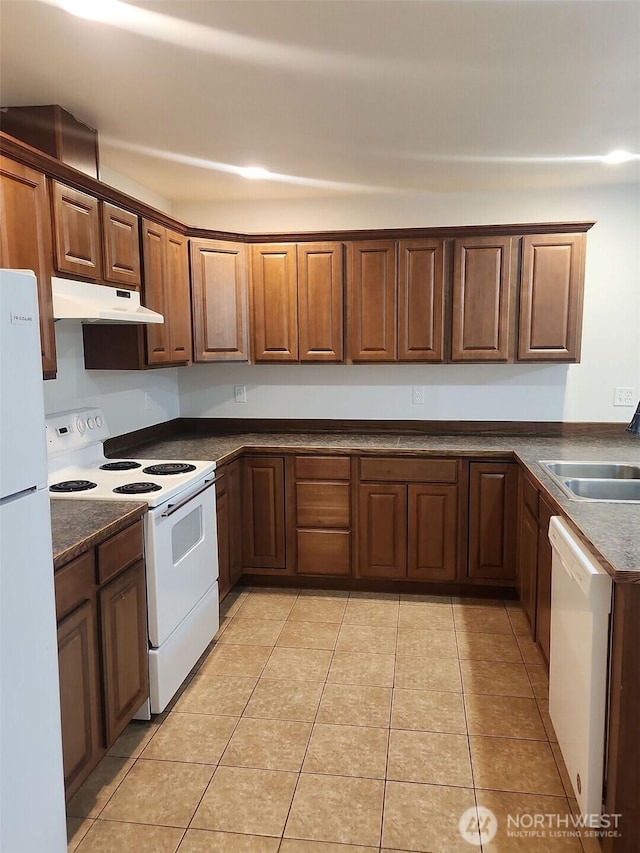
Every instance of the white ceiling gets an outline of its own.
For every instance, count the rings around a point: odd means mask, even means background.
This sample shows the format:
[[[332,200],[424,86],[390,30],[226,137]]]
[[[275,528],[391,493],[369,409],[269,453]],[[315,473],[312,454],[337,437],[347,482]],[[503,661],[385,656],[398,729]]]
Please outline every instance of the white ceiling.
[[[58,103],[100,131],[101,161],[173,201],[312,196],[340,193],[457,191],[558,186],[640,180],[640,158],[618,166],[605,166],[596,158],[618,148],[640,155],[640,3],[521,0],[458,2],[387,0],[193,0],[128,3],[131,20],[111,24],[74,17],[57,6],[64,0],[0,0],[0,99],[3,105]],[[247,180],[233,173],[233,167],[258,165],[295,180]]]

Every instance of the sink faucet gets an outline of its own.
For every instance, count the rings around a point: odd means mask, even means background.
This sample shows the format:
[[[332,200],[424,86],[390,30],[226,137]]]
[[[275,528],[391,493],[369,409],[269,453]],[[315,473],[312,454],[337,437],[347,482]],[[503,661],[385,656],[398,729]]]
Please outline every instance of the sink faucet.
[[[636,435],[640,435],[640,401],[634,415],[632,419],[627,428],[629,432]]]

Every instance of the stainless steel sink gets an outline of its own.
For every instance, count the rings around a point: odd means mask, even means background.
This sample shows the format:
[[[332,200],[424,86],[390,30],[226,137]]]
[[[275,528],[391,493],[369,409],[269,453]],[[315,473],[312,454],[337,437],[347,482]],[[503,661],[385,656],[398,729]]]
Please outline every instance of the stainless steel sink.
[[[617,480],[640,479],[640,466],[621,463],[581,462],[568,462],[561,461],[557,462],[542,463],[551,473],[564,478],[594,479],[613,479]]]
[[[640,503],[640,465],[608,462],[547,461],[540,463],[569,498],[586,501]]]

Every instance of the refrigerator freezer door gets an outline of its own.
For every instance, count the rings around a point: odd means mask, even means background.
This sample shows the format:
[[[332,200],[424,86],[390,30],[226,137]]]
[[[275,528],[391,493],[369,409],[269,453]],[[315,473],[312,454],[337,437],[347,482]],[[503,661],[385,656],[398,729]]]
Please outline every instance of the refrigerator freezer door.
[[[65,853],[66,835],[56,625],[48,491],[40,489],[32,493],[4,501],[0,507],[0,850],[15,853]]]
[[[47,485],[47,470],[41,356],[36,280],[32,272],[0,269],[0,500],[33,487]]]

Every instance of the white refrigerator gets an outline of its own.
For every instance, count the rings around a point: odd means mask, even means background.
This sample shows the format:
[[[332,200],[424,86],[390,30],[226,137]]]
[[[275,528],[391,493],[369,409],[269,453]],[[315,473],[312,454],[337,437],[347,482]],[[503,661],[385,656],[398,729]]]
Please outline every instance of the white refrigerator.
[[[0,852],[12,853],[63,853],[66,849],[66,834],[54,585],[44,417],[44,410],[36,280],[32,272],[0,270]]]

